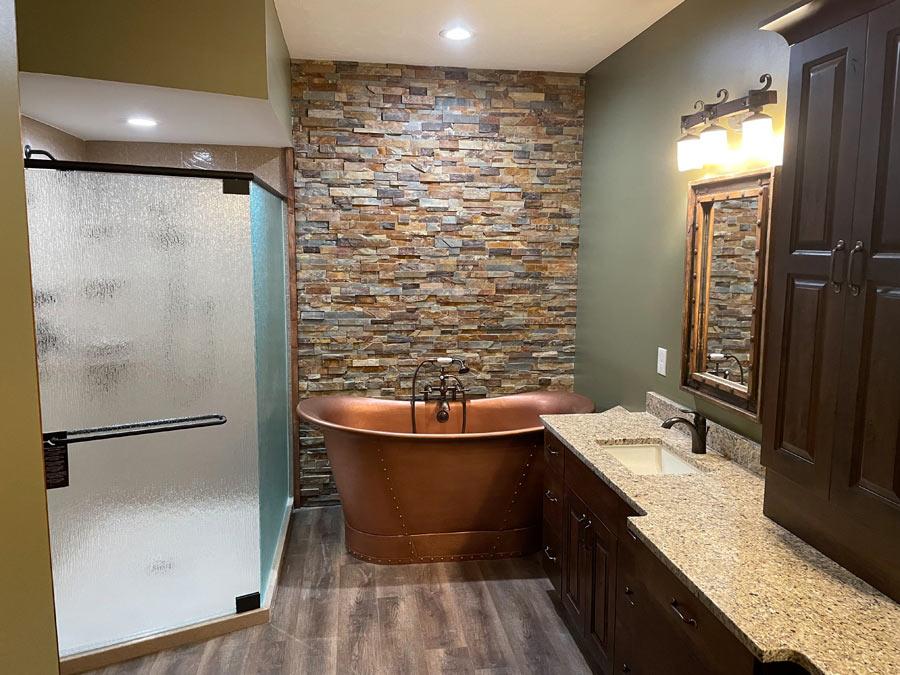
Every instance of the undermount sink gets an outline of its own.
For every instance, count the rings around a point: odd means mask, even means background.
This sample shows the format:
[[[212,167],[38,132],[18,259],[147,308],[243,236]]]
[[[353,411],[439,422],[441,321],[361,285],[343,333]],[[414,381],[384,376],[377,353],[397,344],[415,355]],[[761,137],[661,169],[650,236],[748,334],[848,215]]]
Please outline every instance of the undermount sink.
[[[636,444],[632,445],[602,445],[603,449],[621,463],[634,474],[643,475],[680,475],[701,473],[698,469],[659,444]]]

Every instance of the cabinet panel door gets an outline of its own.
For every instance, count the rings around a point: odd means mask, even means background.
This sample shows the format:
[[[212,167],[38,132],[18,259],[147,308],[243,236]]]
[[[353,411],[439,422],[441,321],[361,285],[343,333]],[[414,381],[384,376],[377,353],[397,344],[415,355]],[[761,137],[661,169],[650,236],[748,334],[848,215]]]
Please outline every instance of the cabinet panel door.
[[[851,270],[851,292],[847,299],[841,382],[844,397],[838,416],[839,429],[834,454],[830,500],[849,511],[854,519],[863,520],[894,542],[894,575],[896,584],[900,559],[900,2],[893,2],[870,15],[859,166],[852,240],[860,246]]]
[[[562,582],[562,600],[564,607],[572,619],[575,625],[582,626],[586,594],[583,556],[582,552],[584,532],[584,525],[587,521],[588,515],[587,507],[572,491],[567,490],[565,496],[565,521],[564,530]]]
[[[609,668],[612,664],[615,620],[615,604],[617,541],[615,536],[594,516],[590,513],[585,541],[585,558],[588,568],[589,582],[588,601],[585,607],[585,631],[591,649],[595,652],[598,659]]]
[[[792,47],[789,83],[785,161],[776,195],[776,215],[772,230],[772,270],[768,306],[763,413],[763,461],[766,466],[825,496],[828,490],[836,404],[844,302],[847,295],[846,268],[851,226],[865,54],[866,24],[865,15]]]

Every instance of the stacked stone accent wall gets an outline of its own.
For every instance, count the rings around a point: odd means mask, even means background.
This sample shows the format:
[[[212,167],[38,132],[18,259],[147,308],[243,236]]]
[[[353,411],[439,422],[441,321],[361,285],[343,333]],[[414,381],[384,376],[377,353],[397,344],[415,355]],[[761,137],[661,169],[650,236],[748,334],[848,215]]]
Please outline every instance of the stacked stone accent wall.
[[[301,397],[341,394],[393,397],[409,396],[412,372],[419,358],[461,353],[473,370],[465,379],[475,394],[493,396],[537,389],[570,389],[573,383],[577,253],[581,181],[584,86],[580,75],[336,62],[300,61],[293,63],[292,97],[294,122],[296,218],[299,312],[299,383]],[[308,427],[301,432],[301,489],[306,505],[334,499],[335,493],[320,436]]]
[[[754,293],[758,258],[756,254],[757,242],[758,198],[728,200],[716,204],[713,211],[714,215],[709,297],[709,314],[707,322],[707,351],[711,353],[726,353],[734,355],[742,364],[745,372],[745,382],[749,382],[753,347],[752,324],[755,310]],[[738,382],[739,376],[733,361],[727,361],[721,366],[731,371],[731,379]]]

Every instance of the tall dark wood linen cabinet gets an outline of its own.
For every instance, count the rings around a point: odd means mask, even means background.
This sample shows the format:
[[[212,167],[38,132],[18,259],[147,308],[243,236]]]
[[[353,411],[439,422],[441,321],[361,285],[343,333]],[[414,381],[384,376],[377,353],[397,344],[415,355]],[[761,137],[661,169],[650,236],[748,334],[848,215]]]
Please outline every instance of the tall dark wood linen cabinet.
[[[900,1],[820,1],[799,5],[764,26],[783,35],[791,45],[784,160],[773,223],[763,396],[763,462],[767,468],[764,513],[893,598],[900,601]]]

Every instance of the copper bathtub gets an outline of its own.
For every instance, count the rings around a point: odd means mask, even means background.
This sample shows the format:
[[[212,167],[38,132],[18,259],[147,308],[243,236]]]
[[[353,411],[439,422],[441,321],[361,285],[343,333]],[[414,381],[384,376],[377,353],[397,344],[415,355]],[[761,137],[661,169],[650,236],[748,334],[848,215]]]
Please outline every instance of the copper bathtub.
[[[408,401],[342,396],[305,399],[298,406],[299,417],[323,430],[327,452],[343,506],[346,545],[350,554],[367,561],[388,564],[521,556],[540,548],[541,496],[543,461],[541,414],[593,412],[591,400],[573,393],[543,391],[469,401],[466,434],[461,431],[461,403],[451,403],[451,418],[445,423],[436,422],[436,403],[419,403],[416,407],[417,434],[411,433],[411,409]]]

